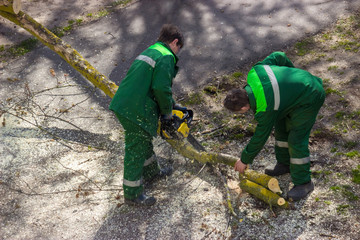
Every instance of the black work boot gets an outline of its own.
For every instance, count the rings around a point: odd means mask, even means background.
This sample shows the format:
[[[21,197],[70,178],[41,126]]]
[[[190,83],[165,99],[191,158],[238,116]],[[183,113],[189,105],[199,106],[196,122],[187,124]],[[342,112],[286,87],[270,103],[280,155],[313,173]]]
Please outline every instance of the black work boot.
[[[173,168],[171,167],[163,167],[165,168],[161,168],[158,173],[149,179],[148,179],[144,181],[145,185],[150,185],[158,180],[159,180],[168,176],[172,175],[173,171]]]
[[[142,194],[137,197],[138,198],[132,199],[126,199],[125,197],[125,203],[129,205],[146,206],[150,206],[154,204],[155,204],[156,200],[154,197],[145,195],[143,192]]]
[[[294,186],[290,191],[289,191],[287,196],[289,200],[296,201],[301,200],[299,199],[305,198],[308,194],[314,190],[314,185],[312,181],[309,182],[301,185]]]
[[[290,173],[290,167],[291,166],[280,163],[277,163],[274,168],[275,169],[265,169],[265,174],[266,174],[270,176],[278,176],[288,173]]]

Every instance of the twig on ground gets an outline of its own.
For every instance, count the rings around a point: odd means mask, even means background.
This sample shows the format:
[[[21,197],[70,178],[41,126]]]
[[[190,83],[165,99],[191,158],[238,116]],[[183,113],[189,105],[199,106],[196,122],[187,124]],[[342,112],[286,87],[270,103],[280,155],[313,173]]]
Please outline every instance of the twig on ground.
[[[197,174],[191,179],[188,181],[184,183],[180,184],[181,185],[185,185],[191,182],[196,178],[197,178],[197,177],[203,170],[207,164],[204,164]]]
[[[218,127],[213,129],[207,130],[204,131],[200,133],[202,135],[209,134],[217,131],[223,128],[224,128],[225,125],[222,125]]]

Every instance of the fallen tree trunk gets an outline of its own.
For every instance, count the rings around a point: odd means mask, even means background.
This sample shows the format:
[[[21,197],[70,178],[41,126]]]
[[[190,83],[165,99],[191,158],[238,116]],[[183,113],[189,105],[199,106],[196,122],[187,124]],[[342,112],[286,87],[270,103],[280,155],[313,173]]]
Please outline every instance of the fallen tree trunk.
[[[246,170],[244,173],[239,175],[239,176],[241,180],[242,176],[249,180],[258,184],[270,190],[275,193],[281,193],[281,189],[280,189],[278,180],[275,178],[265,174],[252,170]]]
[[[90,81],[96,87],[102,90],[104,93],[112,98],[116,92],[117,89],[117,85],[111,81],[104,75],[99,72],[87,61],[74,49],[68,44],[43,26],[35,20],[25,13],[21,11],[17,14],[15,14],[10,12],[0,11],[0,15],[9,20],[28,31],[45,45],[55,52],[60,56],[82,75]]]
[[[0,11],[3,11],[15,14],[18,14],[20,12],[21,8],[21,0],[0,0]]]
[[[242,179],[239,185],[241,189],[249,193],[259,199],[269,204],[271,206],[269,207],[275,206],[283,208],[289,208],[289,205],[287,201],[283,198],[267,189],[266,188],[251,181],[246,179]]]
[[[185,140],[181,139],[167,139],[166,141],[178,152],[183,156],[187,158],[195,160],[202,163],[209,163],[213,164],[216,163],[222,163],[230,166],[234,166],[238,158],[230,155],[219,153],[208,152],[202,151],[198,151],[189,143]]]

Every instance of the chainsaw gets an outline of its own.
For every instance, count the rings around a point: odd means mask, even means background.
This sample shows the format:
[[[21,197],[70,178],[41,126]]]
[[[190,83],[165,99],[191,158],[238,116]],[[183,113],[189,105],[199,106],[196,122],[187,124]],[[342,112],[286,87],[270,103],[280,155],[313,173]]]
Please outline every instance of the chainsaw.
[[[165,139],[175,139],[186,138],[188,141],[196,150],[201,151],[205,151],[205,148],[191,135],[190,130],[190,126],[193,119],[193,111],[185,108],[180,108],[182,109],[173,109],[172,112],[172,117],[170,121],[170,126],[165,127],[160,125],[162,124],[160,122],[159,127],[160,136]]]

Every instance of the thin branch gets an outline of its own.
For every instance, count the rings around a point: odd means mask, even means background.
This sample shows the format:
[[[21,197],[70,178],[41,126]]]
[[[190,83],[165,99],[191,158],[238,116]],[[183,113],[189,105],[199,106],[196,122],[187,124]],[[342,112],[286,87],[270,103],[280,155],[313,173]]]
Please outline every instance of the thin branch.
[[[188,181],[184,183],[183,183],[179,185],[184,185],[188,184],[194,180],[194,179],[198,177],[198,176],[203,170],[207,164],[204,164],[197,174],[191,179]]]
[[[63,168],[70,170],[79,174],[83,176],[87,179],[93,184],[100,190],[101,190],[101,187],[97,185],[97,184],[84,174],[81,171],[72,169],[72,168],[67,167],[60,162],[59,160],[55,159],[55,161],[59,163]]]
[[[213,129],[207,130],[204,131],[200,133],[202,135],[209,134],[217,131],[223,128],[224,128],[225,125],[222,125],[218,127]]]

